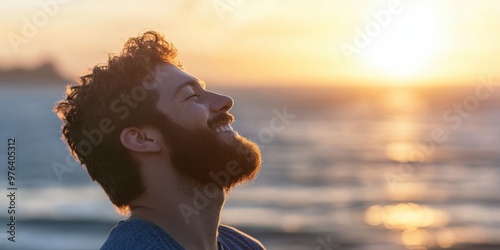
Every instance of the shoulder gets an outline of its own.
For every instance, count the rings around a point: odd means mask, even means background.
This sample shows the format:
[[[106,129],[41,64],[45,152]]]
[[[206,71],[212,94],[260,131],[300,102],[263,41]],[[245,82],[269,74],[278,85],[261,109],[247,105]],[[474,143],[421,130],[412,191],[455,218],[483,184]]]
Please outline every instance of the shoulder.
[[[157,226],[144,220],[136,219],[125,221],[120,221],[111,231],[105,243],[101,248],[101,250],[126,250],[145,249],[149,250],[170,249],[183,249],[180,245],[163,230]]]
[[[233,227],[225,225],[220,225],[218,230],[219,234],[218,238],[221,243],[230,249],[247,249],[258,250],[265,249],[261,242],[249,235]]]

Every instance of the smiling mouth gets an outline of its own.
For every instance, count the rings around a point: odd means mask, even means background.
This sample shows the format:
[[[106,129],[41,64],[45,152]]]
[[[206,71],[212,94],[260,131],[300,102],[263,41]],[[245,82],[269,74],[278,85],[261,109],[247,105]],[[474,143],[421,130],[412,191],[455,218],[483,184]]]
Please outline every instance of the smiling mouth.
[[[228,124],[224,124],[222,125],[221,125],[215,128],[215,131],[219,133],[230,132],[235,132],[232,127]]]
[[[229,133],[238,134],[233,129],[230,124],[234,121],[234,117],[230,114],[225,114],[217,117],[208,123],[208,126],[214,130],[218,133]]]

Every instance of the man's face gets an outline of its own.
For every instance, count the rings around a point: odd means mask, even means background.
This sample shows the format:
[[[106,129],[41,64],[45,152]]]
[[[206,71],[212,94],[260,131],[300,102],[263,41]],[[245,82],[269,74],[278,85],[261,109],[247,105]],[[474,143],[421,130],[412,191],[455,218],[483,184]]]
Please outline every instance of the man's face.
[[[178,172],[185,176],[203,184],[211,183],[218,184],[223,188],[228,189],[236,184],[253,179],[256,175],[260,167],[261,159],[260,151],[256,144],[243,137],[239,136],[230,126],[234,119],[232,115],[228,113],[234,103],[230,97],[211,92],[206,90],[203,82],[170,64],[162,64],[157,69],[157,80],[160,76],[160,83],[157,88],[159,95],[157,108],[164,116],[158,118],[157,126],[161,132],[168,149],[173,166]],[[228,180],[220,181],[213,176],[229,176]]]

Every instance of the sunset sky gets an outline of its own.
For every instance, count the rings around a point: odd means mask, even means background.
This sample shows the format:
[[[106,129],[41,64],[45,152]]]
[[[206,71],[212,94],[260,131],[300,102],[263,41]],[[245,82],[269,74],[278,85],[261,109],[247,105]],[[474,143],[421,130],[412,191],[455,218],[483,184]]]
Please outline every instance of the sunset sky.
[[[164,33],[176,46],[187,71],[211,84],[248,84],[257,85],[280,84],[372,84],[412,85],[477,83],[477,77],[500,74],[500,0],[440,0],[376,1],[320,0],[298,1],[272,0],[188,0],[96,1],[52,0],[30,1],[1,0],[0,5],[1,34],[0,45],[0,68],[33,67],[47,60],[54,61],[61,72],[69,78],[74,78],[96,64],[105,62],[109,53],[118,53],[127,38],[151,29]]]

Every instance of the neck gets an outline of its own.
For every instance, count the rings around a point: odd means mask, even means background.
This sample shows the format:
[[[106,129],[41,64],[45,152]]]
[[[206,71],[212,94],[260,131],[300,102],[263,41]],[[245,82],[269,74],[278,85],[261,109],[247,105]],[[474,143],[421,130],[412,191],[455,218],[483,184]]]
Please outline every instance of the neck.
[[[178,177],[173,180],[173,178],[163,179],[159,185],[149,185],[145,193],[131,204],[132,213],[130,218],[143,218],[157,225],[163,229],[181,245],[187,249],[218,249],[217,242],[217,235],[221,210],[226,198],[226,193],[214,184],[202,185],[186,179]]]

